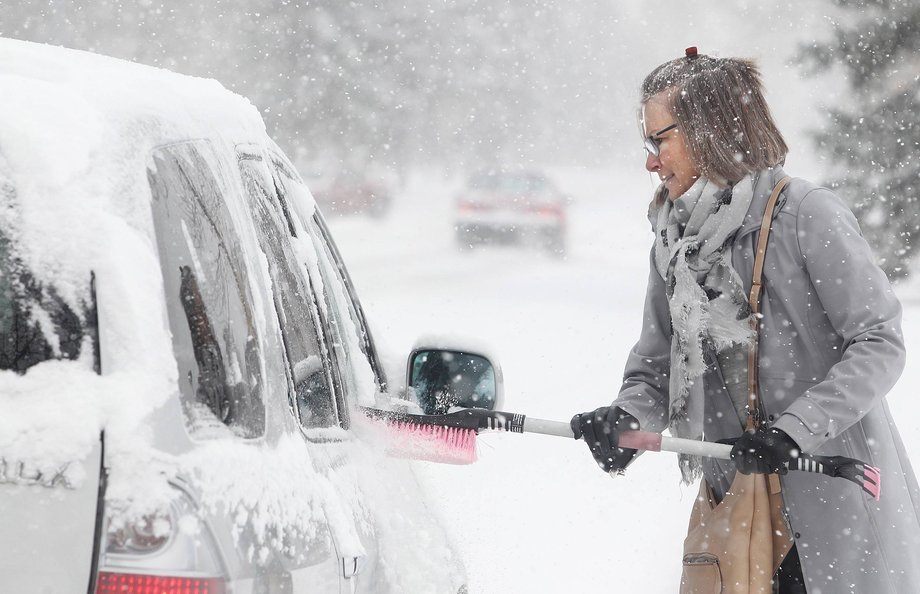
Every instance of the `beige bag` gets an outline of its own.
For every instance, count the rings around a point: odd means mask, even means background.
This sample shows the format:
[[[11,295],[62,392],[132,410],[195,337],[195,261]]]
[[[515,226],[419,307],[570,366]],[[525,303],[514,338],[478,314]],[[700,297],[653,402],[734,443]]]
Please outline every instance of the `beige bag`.
[[[779,478],[775,475],[752,474],[745,475],[738,472],[722,502],[716,505],[712,491],[705,479],[701,481],[700,492],[692,511],[687,536],[684,542],[683,569],[680,594],[769,594],[772,590],[772,577],[793,545],[783,513]],[[767,203],[756,252],[750,303],[754,315],[759,314],[762,270],[773,212],[778,196],[790,178],[786,177],[776,185]],[[749,353],[748,382],[750,401],[747,429],[753,429],[760,425],[758,393],[758,356],[759,324],[755,319],[755,338]]]

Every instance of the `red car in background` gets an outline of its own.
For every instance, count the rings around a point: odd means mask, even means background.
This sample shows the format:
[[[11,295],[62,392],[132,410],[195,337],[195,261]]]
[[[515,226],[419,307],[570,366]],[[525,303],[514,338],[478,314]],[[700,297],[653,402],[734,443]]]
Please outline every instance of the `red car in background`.
[[[571,200],[569,196],[563,194],[547,176],[537,171],[518,171],[491,170],[470,175],[465,187],[456,198],[455,213],[456,242],[461,250],[468,250],[485,243],[516,243],[538,247],[557,257],[564,256],[566,247],[566,209]]]
[[[381,175],[375,175],[361,171],[344,169],[331,174],[308,176],[307,181],[316,202],[323,214],[328,217],[350,214],[365,214],[375,218],[383,217],[388,211],[392,200],[389,185]]]

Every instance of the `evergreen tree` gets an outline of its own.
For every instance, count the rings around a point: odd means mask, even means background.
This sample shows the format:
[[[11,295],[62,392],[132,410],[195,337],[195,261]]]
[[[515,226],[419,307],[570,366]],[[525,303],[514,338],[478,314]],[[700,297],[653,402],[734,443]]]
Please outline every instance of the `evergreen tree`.
[[[829,126],[814,135],[816,143],[832,164],[830,182],[852,205],[865,235],[875,249],[880,264],[892,278],[907,276],[910,262],[920,243],[920,119],[920,4],[916,0],[834,0],[841,10],[842,17],[836,22],[832,39],[803,48],[799,58],[813,72],[832,72],[840,64],[844,69],[850,92],[846,105],[829,109]]]

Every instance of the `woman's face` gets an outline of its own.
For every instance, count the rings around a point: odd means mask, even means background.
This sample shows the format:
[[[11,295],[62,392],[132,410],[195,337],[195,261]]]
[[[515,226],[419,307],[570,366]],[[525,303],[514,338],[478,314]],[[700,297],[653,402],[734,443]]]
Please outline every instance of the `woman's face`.
[[[669,198],[676,199],[689,189],[701,175],[690,157],[684,139],[684,132],[679,128],[674,128],[656,137],[656,133],[675,123],[667,104],[666,91],[652,97],[643,107],[644,135],[653,136],[660,148],[658,157],[649,152],[646,162],[646,170],[657,174],[667,189]]]

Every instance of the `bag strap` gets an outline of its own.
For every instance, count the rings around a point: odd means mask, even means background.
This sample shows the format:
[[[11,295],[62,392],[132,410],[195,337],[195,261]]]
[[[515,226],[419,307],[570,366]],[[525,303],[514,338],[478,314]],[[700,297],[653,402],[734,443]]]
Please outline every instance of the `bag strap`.
[[[762,290],[762,275],[765,255],[770,233],[776,203],[780,194],[786,185],[792,178],[787,176],[777,183],[767,202],[761,224],[759,237],[756,249],[751,288],[749,299],[751,311],[751,325],[754,335],[749,351],[748,360],[748,416],[746,426],[746,430],[750,431],[758,428],[762,421],[759,403],[759,352],[760,328],[760,301]]]

